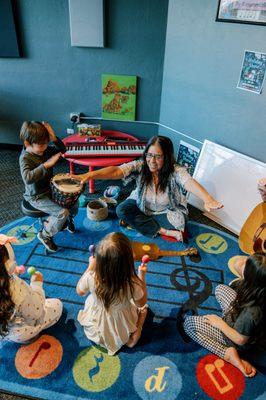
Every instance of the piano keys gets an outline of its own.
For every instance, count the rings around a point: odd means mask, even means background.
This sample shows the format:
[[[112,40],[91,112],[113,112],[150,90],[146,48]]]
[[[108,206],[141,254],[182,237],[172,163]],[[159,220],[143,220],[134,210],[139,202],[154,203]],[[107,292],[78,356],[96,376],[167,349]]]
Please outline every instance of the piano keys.
[[[84,158],[93,157],[106,157],[110,156],[112,157],[116,156],[120,157],[123,156],[127,157],[131,156],[135,156],[137,157],[142,155],[145,148],[147,142],[135,141],[128,141],[116,143],[111,141],[109,142],[74,142],[66,143],[67,150],[64,155],[64,157]]]

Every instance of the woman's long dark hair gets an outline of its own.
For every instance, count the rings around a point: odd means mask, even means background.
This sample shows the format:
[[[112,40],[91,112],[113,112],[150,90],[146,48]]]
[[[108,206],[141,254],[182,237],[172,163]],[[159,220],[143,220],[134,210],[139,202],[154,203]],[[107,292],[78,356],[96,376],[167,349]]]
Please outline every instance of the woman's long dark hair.
[[[126,297],[128,297],[128,288],[132,296],[133,294],[133,280],[138,281],[139,279],[136,274],[134,266],[134,262],[133,253],[130,241],[124,234],[118,232],[114,232],[105,236],[98,245],[95,252],[96,264],[95,270],[96,282],[96,294],[102,301],[106,310],[110,308],[111,304],[117,301],[120,301]]]
[[[5,246],[0,246],[0,336],[3,337],[8,334],[8,324],[11,317],[14,311],[14,304],[11,297],[10,288],[10,278],[8,273],[5,267],[5,262],[8,258],[8,253]]]
[[[234,322],[239,314],[248,306],[256,306],[260,307],[263,315],[262,321],[258,325],[255,332],[254,337],[259,337],[263,332],[265,336],[263,324],[265,323],[266,305],[266,254],[262,253],[256,253],[256,254],[249,256],[246,262],[244,270],[244,278],[239,284],[236,289],[237,295],[234,301],[232,302],[231,307],[227,314],[229,314]]]
[[[158,176],[159,180],[158,187],[160,191],[164,192],[167,186],[169,176],[174,170],[175,161],[174,154],[174,150],[172,141],[168,137],[162,136],[153,136],[148,142],[144,151],[143,155],[143,159],[144,163],[141,173],[141,180],[143,184],[148,185],[152,182],[152,175],[146,161],[146,156],[149,151],[150,146],[155,145],[160,146],[163,154],[163,166],[159,171]]]

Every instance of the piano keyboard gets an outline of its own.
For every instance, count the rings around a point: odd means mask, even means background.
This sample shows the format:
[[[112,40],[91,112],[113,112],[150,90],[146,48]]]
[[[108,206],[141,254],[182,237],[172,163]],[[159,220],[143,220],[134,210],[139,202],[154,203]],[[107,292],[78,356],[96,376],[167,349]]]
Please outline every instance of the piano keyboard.
[[[67,152],[63,155],[66,157],[73,157],[80,158],[85,157],[120,156],[141,156],[146,146],[145,142],[130,142],[111,144],[102,142],[100,143],[70,143],[66,144]]]

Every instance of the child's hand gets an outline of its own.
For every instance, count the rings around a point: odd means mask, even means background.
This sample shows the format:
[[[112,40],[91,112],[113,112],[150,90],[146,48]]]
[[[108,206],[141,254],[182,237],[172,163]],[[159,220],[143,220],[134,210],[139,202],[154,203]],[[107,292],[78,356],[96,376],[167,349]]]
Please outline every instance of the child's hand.
[[[89,259],[89,265],[87,269],[89,271],[91,271],[95,269],[96,265],[96,261],[94,256],[90,256]]]
[[[206,322],[216,328],[221,329],[221,328],[224,323],[223,319],[217,315],[213,314],[209,315],[206,315],[203,317]]]
[[[41,272],[37,271],[32,275],[31,280],[31,282],[43,282],[43,276]]]
[[[44,163],[43,164],[46,169],[48,169],[54,166],[57,162],[61,156],[61,153],[60,152],[54,155],[50,158]]]
[[[50,141],[55,141],[57,140],[54,132],[52,128],[49,123],[42,121],[42,123],[47,130],[49,134]]]
[[[211,197],[209,198],[204,203],[204,208],[207,210],[205,211],[211,212],[209,211],[214,210],[219,209],[223,207],[223,204],[215,200],[215,199]]]

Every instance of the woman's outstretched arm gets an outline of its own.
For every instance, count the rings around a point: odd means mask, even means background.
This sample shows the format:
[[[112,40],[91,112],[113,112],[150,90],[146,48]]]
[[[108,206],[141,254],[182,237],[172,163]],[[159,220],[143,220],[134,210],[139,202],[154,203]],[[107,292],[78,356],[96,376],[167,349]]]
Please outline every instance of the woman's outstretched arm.
[[[96,170],[85,174],[77,175],[71,175],[72,177],[81,181],[84,183],[90,179],[107,180],[107,179],[114,180],[122,179],[124,176],[122,170],[117,166],[109,166],[111,167],[107,167]]]
[[[209,211],[222,208],[223,204],[213,198],[202,185],[201,185],[194,179],[192,178],[188,180],[187,181],[184,186],[187,191],[193,194],[201,199],[204,203],[204,208],[208,211]]]

